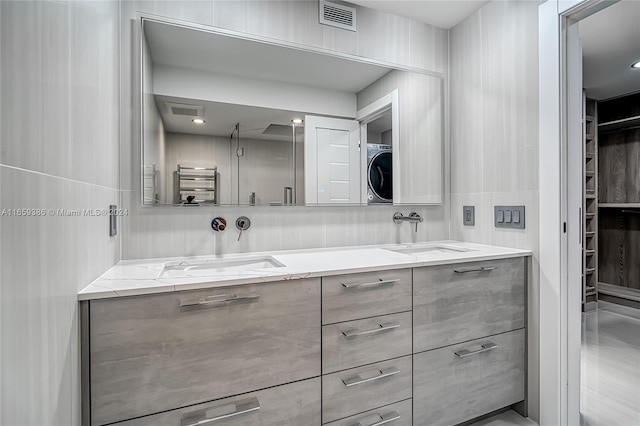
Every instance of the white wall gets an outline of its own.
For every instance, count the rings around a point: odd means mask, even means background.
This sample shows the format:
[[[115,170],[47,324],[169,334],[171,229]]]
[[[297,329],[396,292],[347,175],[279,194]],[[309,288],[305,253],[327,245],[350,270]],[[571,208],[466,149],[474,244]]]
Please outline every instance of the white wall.
[[[150,166],[155,165],[156,174],[155,179],[155,193],[159,201],[169,199],[166,197],[171,197],[171,193],[165,190],[167,184],[172,182],[170,176],[167,182],[165,163],[165,156],[166,146],[164,125],[157,107],[154,95],[153,78],[153,64],[149,53],[149,49],[145,49],[143,61],[144,63],[143,89],[144,117],[143,140],[144,142],[145,166]],[[143,37],[143,43],[147,43]],[[151,196],[156,197],[153,193]]]
[[[399,173],[394,173],[394,189],[393,198],[396,203],[409,204],[410,202],[433,203],[448,202],[448,197],[443,193],[445,186],[444,178],[445,150],[449,145],[442,142],[445,135],[443,127],[445,123],[443,102],[445,102],[443,81],[437,77],[413,72],[393,71],[385,75],[358,93],[357,98],[358,110],[362,109],[396,89],[398,90],[399,130],[398,128],[399,140],[393,149],[394,167],[397,159],[401,165]]]
[[[0,191],[0,209],[103,209],[118,202],[118,124],[119,88],[118,4],[114,2],[31,1],[27,2],[1,1],[0,57],[2,64],[1,86]],[[119,260],[119,239],[108,237],[108,217],[62,217],[49,214],[38,217],[3,216],[1,221],[0,342],[1,352],[0,425],[78,425],[80,407],[77,291]]]
[[[356,113],[356,97],[354,93],[269,81],[263,81],[244,77],[212,73],[181,68],[162,66],[156,66],[153,72],[154,86],[154,94],[159,95],[226,103],[285,110],[324,115],[340,116],[354,118]]]
[[[538,204],[539,196],[538,171],[538,2],[518,1],[492,1],[450,31],[451,160],[451,239],[533,250],[533,255],[529,281],[528,305],[529,383],[529,415],[536,420],[539,414],[538,376],[539,364],[539,268]],[[494,205],[526,205],[526,229],[522,230],[495,228],[493,214]],[[465,204],[475,206],[475,226],[462,226],[462,208]]]
[[[251,34],[270,39],[365,57],[446,75],[448,68],[448,31],[409,19],[358,7],[358,32],[353,32],[320,25],[318,21],[318,7],[316,1],[209,1],[152,2],[138,1],[122,2],[121,50],[121,184],[124,202],[133,212],[124,222],[123,259],[167,256],[337,246],[445,239],[449,237],[449,202],[442,206],[414,208],[426,219],[415,234],[408,224],[395,225],[392,221],[394,206],[315,208],[298,207],[288,208],[269,207],[176,209],[172,208],[140,208],[139,184],[140,164],[134,96],[136,75],[131,60],[136,55],[131,52],[133,24],[137,11]],[[209,229],[209,221],[216,215],[222,215],[230,222],[242,214],[252,218],[253,226],[238,243],[233,228],[215,236]],[[413,209],[407,207],[400,210],[407,214]]]

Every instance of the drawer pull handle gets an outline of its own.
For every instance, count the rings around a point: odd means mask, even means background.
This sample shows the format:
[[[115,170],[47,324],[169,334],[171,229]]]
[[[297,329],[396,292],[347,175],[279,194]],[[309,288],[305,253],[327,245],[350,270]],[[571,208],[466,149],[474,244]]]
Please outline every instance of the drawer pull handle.
[[[199,426],[211,424],[216,422],[252,412],[260,409],[260,404],[257,398],[254,397],[247,400],[245,400],[239,403],[232,403],[215,407],[206,410],[198,411],[199,415],[194,417],[192,413],[185,415],[182,420],[180,426]],[[207,411],[214,409],[218,410],[224,407],[235,407],[235,411],[213,417],[207,417]]]
[[[223,306],[228,304],[244,302],[251,302],[259,299],[261,295],[247,295],[243,296],[223,294],[223,295],[210,296],[205,298],[202,298],[196,301],[181,302],[180,307],[181,312],[184,311],[189,311]]]
[[[379,370],[379,374],[375,376],[370,378],[364,379],[359,375],[354,376],[342,380],[346,387],[349,387],[371,382],[395,375],[401,372],[396,368],[392,367],[387,369]]]
[[[341,332],[347,338],[351,338],[373,334],[374,334],[394,329],[399,328],[401,324],[395,323],[385,323],[383,324],[379,324],[377,328],[362,331],[355,329],[347,330]]]
[[[455,269],[454,272],[457,273],[481,272],[490,271],[499,269],[500,268],[496,266],[487,266],[485,267],[477,267],[463,268]]]
[[[343,288],[353,289],[382,286],[395,284],[401,280],[397,279],[383,280],[381,279],[378,281],[363,283],[342,283]]]
[[[375,415],[380,418],[380,420],[374,423],[368,424],[364,424],[360,421],[352,426],[379,426],[391,423],[392,422],[401,418],[400,414],[396,411],[392,411],[392,412],[382,415]]]
[[[497,344],[493,343],[486,343],[488,344],[483,344],[480,349],[475,351],[471,351],[464,349],[460,351],[455,352],[455,355],[461,358],[462,358],[480,353],[488,351],[495,349],[499,347]]]

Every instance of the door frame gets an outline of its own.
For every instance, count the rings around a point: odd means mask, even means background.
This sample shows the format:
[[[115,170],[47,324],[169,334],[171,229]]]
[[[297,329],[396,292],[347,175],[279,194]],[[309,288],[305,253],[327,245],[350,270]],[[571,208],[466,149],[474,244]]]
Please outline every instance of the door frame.
[[[613,4],[618,0],[548,0],[539,7],[539,140],[540,236],[540,404],[539,425],[544,426],[568,426],[580,424],[580,392],[581,298],[574,300],[576,294],[581,294],[581,265],[576,260],[581,223],[580,209],[583,201],[570,195],[576,183],[581,181],[582,157],[574,154],[582,149],[581,113],[582,93],[575,90],[576,80],[582,83],[582,75],[578,73],[573,54],[575,46],[579,46],[577,26],[579,21]],[[580,105],[580,114],[575,110]]]
[[[391,109],[392,128],[391,132],[392,138],[392,167],[394,171],[400,169],[400,156],[394,154],[399,152],[399,95],[398,88],[394,90],[369,104],[356,112],[356,116],[355,120],[360,122],[360,149],[361,179],[361,202],[364,206],[368,203],[367,196],[368,185],[367,142],[367,124],[372,121],[380,117],[382,114]],[[393,184],[393,194],[399,194],[399,181],[394,175]]]

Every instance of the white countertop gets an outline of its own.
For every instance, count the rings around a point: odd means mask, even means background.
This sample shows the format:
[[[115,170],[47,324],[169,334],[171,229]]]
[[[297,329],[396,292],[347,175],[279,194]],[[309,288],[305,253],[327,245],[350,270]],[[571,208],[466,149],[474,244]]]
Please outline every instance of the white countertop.
[[[121,261],[79,292],[79,301],[217,287],[253,283],[327,276],[341,274],[427,266],[514,257],[531,256],[531,251],[455,241],[437,241],[425,243],[349,247],[254,253],[233,254],[218,256],[203,256]],[[205,268],[218,262],[231,262],[266,258],[283,266],[220,272],[210,272]],[[409,254],[395,252],[389,250],[418,249],[429,246],[432,250],[423,253]],[[188,266],[202,268],[196,271],[181,270]]]

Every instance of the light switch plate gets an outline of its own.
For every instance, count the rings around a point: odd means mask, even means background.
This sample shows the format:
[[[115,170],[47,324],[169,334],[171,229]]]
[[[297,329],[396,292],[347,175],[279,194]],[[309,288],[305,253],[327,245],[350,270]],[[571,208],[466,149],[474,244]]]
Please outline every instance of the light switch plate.
[[[475,207],[473,206],[463,206],[463,225],[466,226],[474,226],[475,224]]]
[[[504,228],[521,229],[525,229],[525,206],[494,206],[494,221],[495,227]]]

